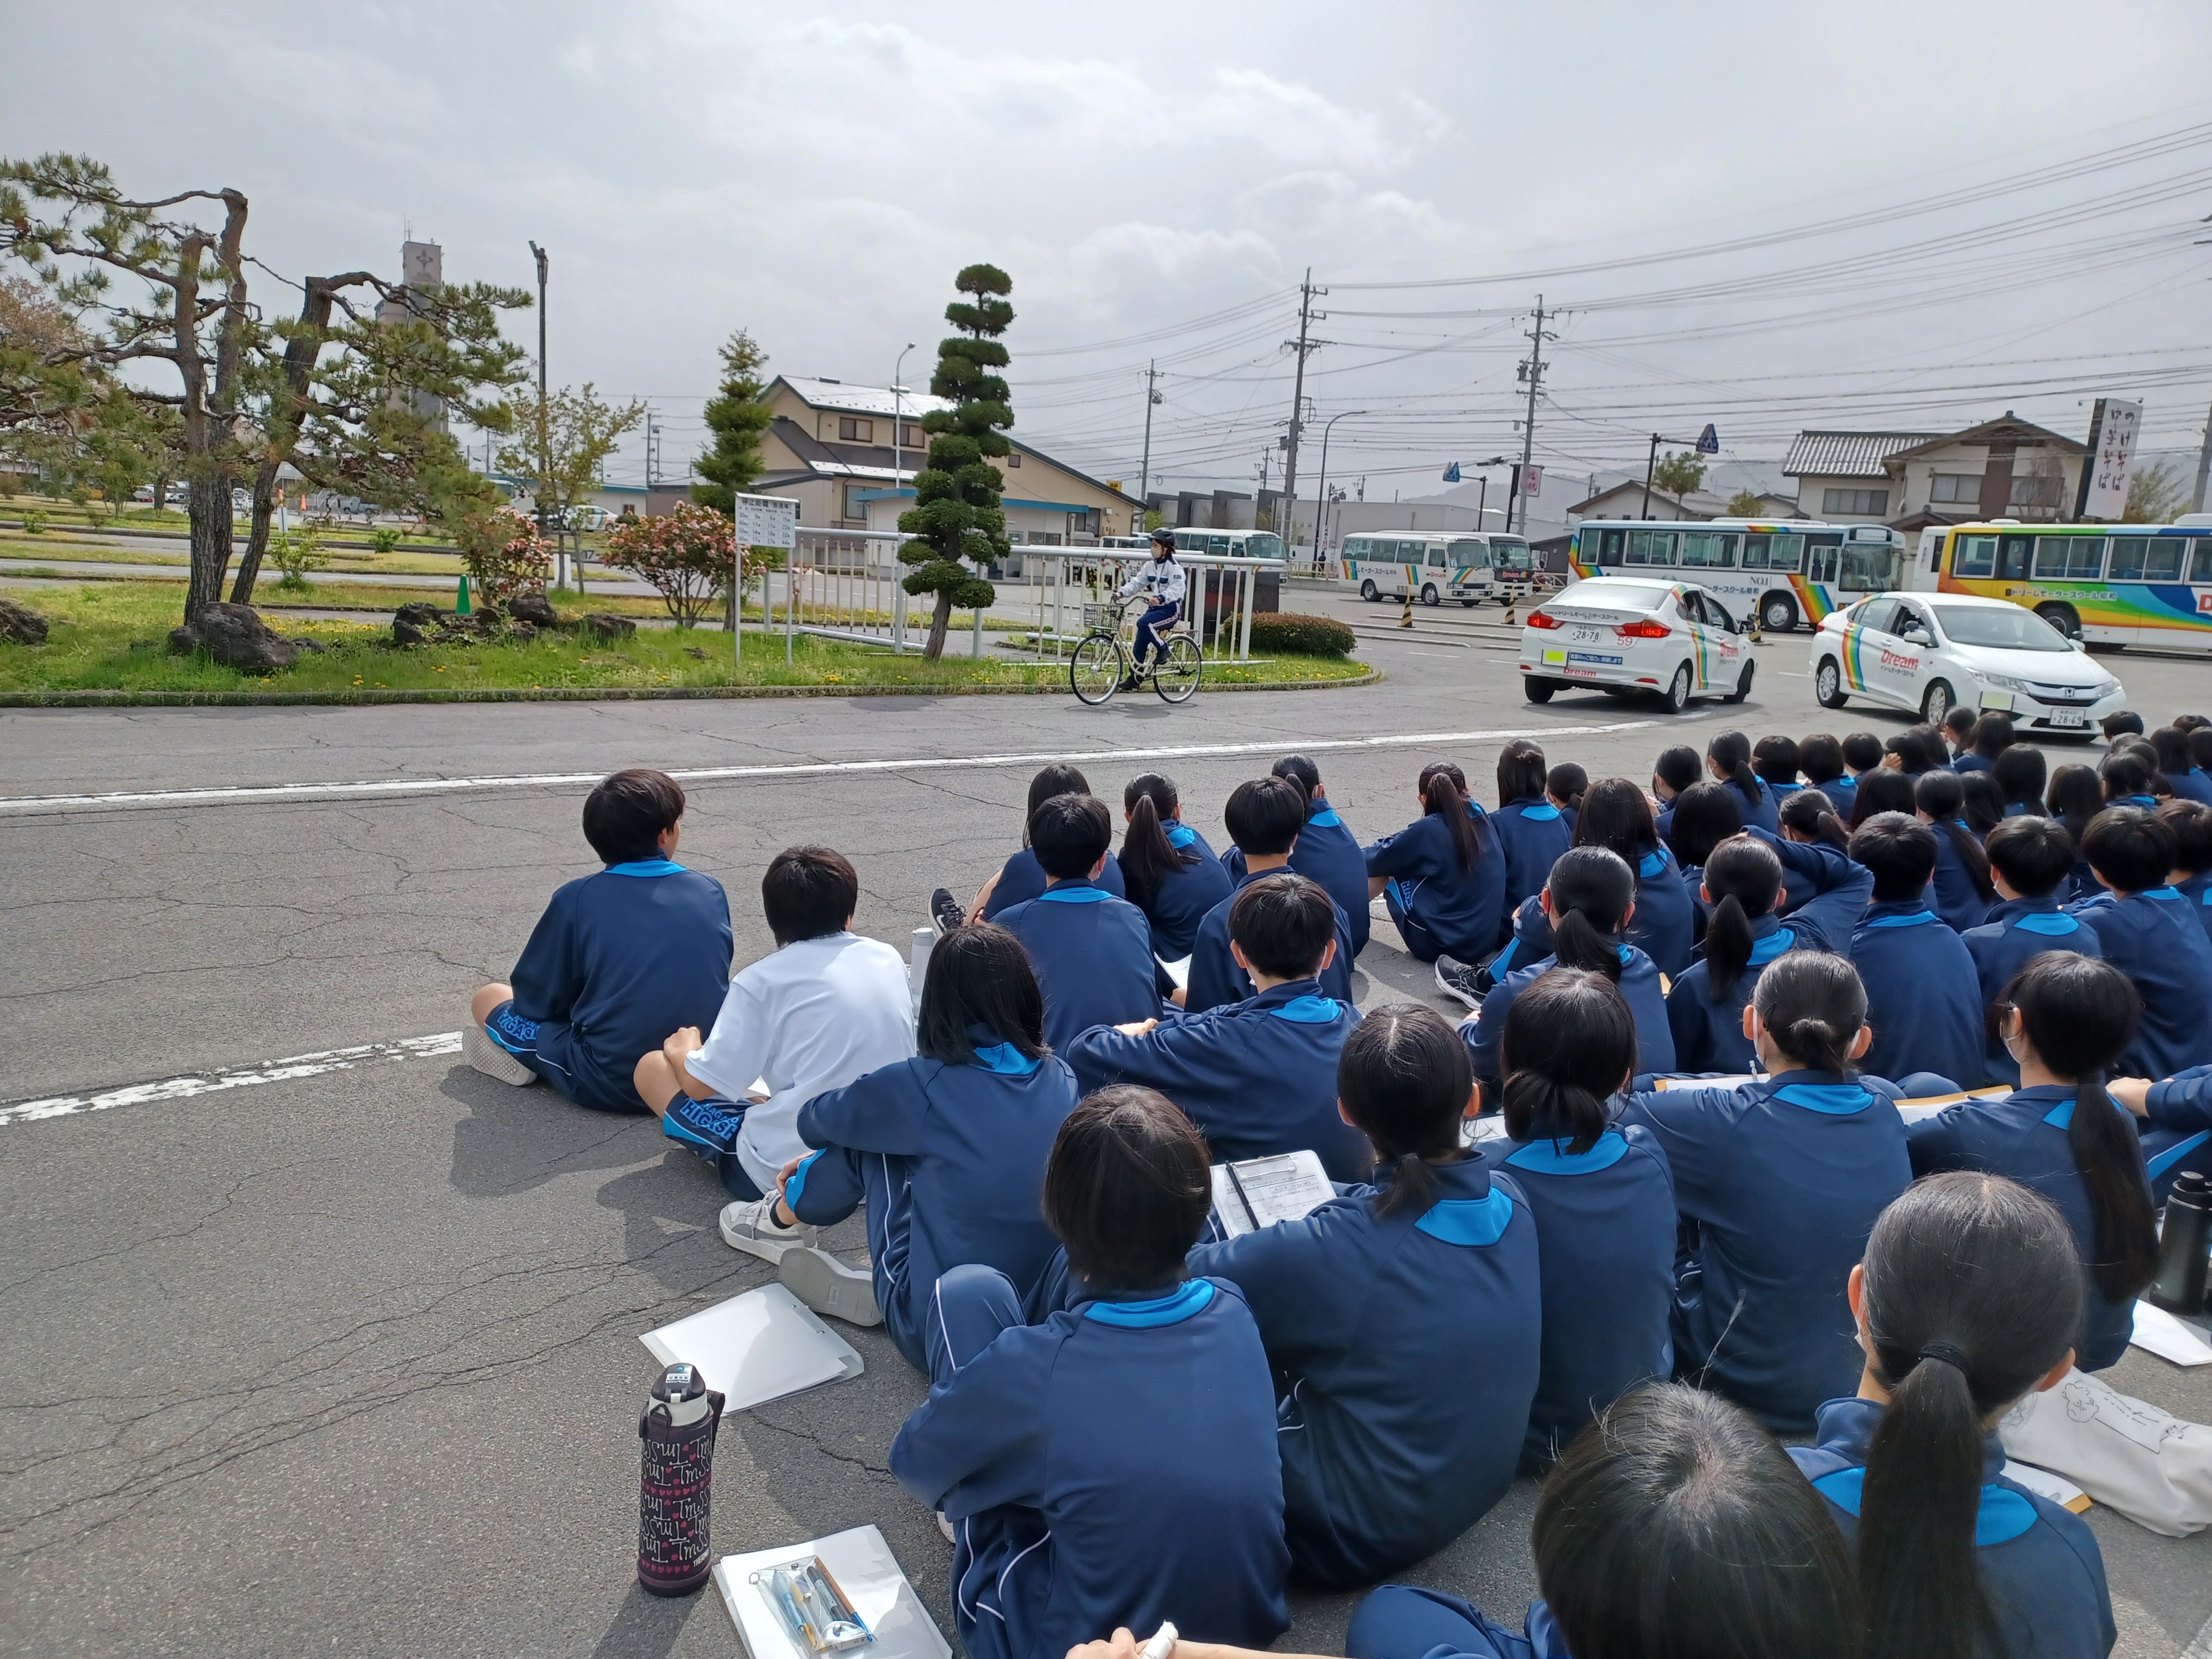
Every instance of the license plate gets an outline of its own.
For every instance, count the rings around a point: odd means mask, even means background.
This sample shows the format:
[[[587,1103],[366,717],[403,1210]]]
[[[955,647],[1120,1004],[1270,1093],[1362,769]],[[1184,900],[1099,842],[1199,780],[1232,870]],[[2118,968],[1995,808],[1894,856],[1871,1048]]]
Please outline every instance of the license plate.
[[[1985,691],[1981,693],[1978,702],[1979,707],[1984,710],[2008,712],[2014,708],[2014,699],[2011,694],[1999,691]]]
[[[1575,643],[1599,643],[1605,638],[1605,630],[1595,627],[1578,626],[1572,629],[1570,638]]]
[[[2087,714],[2084,710],[2060,708],[2050,711],[2048,717],[2049,722],[2052,726],[2076,728],[2084,727],[2087,725]]]

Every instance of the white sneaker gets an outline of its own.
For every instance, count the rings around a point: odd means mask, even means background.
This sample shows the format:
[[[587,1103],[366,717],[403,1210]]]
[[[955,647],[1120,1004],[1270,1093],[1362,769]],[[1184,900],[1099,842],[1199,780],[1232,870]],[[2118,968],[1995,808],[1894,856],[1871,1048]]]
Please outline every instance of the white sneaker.
[[[533,1084],[538,1080],[536,1072],[491,1039],[480,1024],[472,1018],[464,1028],[463,1057],[465,1063],[479,1072],[510,1085],[521,1086]]]
[[[939,1529],[947,1543],[957,1543],[955,1529],[945,1511],[935,1511],[935,1519]]]
[[[884,1322],[870,1271],[854,1268],[818,1247],[787,1247],[779,1262],[779,1279],[802,1304],[819,1314],[860,1326],[880,1326]]]
[[[820,1230],[803,1225],[787,1227],[778,1223],[774,1214],[775,1199],[767,1198],[756,1200],[736,1200],[725,1206],[720,1215],[720,1231],[727,1245],[771,1263],[780,1262],[786,1252],[797,1247],[816,1245]]]

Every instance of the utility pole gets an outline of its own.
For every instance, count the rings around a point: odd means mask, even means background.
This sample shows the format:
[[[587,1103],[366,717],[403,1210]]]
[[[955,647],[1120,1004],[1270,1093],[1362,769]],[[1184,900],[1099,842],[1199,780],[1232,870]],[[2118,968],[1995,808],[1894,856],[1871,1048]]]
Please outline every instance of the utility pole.
[[[1298,336],[1295,342],[1284,342],[1296,352],[1293,408],[1289,424],[1283,494],[1289,505],[1290,524],[1284,534],[1286,547],[1295,543],[1296,487],[1298,445],[1304,417],[1303,380],[1307,357],[1311,351],[1330,343],[1310,337],[1310,323],[1325,318],[1327,314],[1312,310],[1312,299],[1328,291],[1326,288],[1316,288],[1311,282],[1311,270],[1308,267],[1300,288],[1301,301]],[[1318,552],[1318,522],[1316,545]]]
[[[2212,481],[2212,413],[2209,413],[2203,441],[2201,448],[2191,509],[2192,513],[2201,513],[2205,510],[2209,481]]]
[[[1515,501],[1522,497],[1525,478],[1533,457],[1534,425],[1542,374],[1546,366],[1540,351],[1545,340],[1559,337],[1543,328],[1546,313],[1541,294],[1537,296],[1534,325],[1527,337],[1532,340],[1532,356],[1519,364],[1520,376],[1528,384],[1528,394],[1522,459],[1513,475],[1514,489],[1507,508],[1506,532],[1511,532]],[[1525,536],[1527,511],[1522,509],[1522,532]]]
[[[1141,529],[1142,514],[1149,510],[1149,462],[1153,407],[1164,400],[1156,389],[1157,370],[1155,362],[1148,362],[1143,458],[1140,471],[1139,503],[1138,528]]]
[[[549,265],[548,254],[532,239],[529,243],[535,261],[539,292],[539,349],[538,363],[540,400],[538,410],[538,445],[539,472],[534,493],[538,528],[542,538],[545,528],[544,490],[550,471],[550,410],[547,402],[547,321],[546,307]]]

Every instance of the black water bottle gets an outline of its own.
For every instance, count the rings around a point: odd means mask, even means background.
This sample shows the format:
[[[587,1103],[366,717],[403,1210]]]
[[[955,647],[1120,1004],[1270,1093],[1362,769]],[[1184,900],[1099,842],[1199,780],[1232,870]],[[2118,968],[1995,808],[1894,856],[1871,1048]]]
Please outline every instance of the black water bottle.
[[[2186,1170],[2175,1179],[2165,1206],[2156,1276],[2146,1294],[2155,1306],[2175,1314],[2200,1317],[2206,1310],[2208,1249],[2212,1249],[2212,1194],[2203,1174]]]
[[[638,1427],[642,1444],[639,1520],[638,1579],[647,1592],[665,1596],[689,1594],[705,1583],[712,1566],[709,1522],[712,1453],[726,1396],[708,1389],[697,1367],[680,1363],[668,1366],[653,1386]]]

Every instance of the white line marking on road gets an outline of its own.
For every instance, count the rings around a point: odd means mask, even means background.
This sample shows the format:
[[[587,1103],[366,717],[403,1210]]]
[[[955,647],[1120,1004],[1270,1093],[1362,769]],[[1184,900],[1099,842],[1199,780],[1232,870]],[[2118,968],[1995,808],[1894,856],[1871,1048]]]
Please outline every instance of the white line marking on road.
[[[670,769],[668,775],[686,783],[1078,763],[1378,749],[1604,734],[1690,722],[1655,719],[1591,725],[1391,734],[1360,738],[1277,739],[1256,742],[1088,750],[1055,750],[965,757],[893,758]],[[589,787],[605,775],[596,771],[258,785],[173,790],[0,798],[0,816],[106,808],[163,808],[206,805],[420,795],[519,788]]]
[[[122,1106],[178,1100],[230,1090],[319,1075],[374,1061],[426,1059],[460,1054],[464,1033],[454,1031],[293,1056],[250,1066],[225,1068],[131,1085],[88,1095],[56,1097],[0,1103],[0,1126],[102,1111]]]

